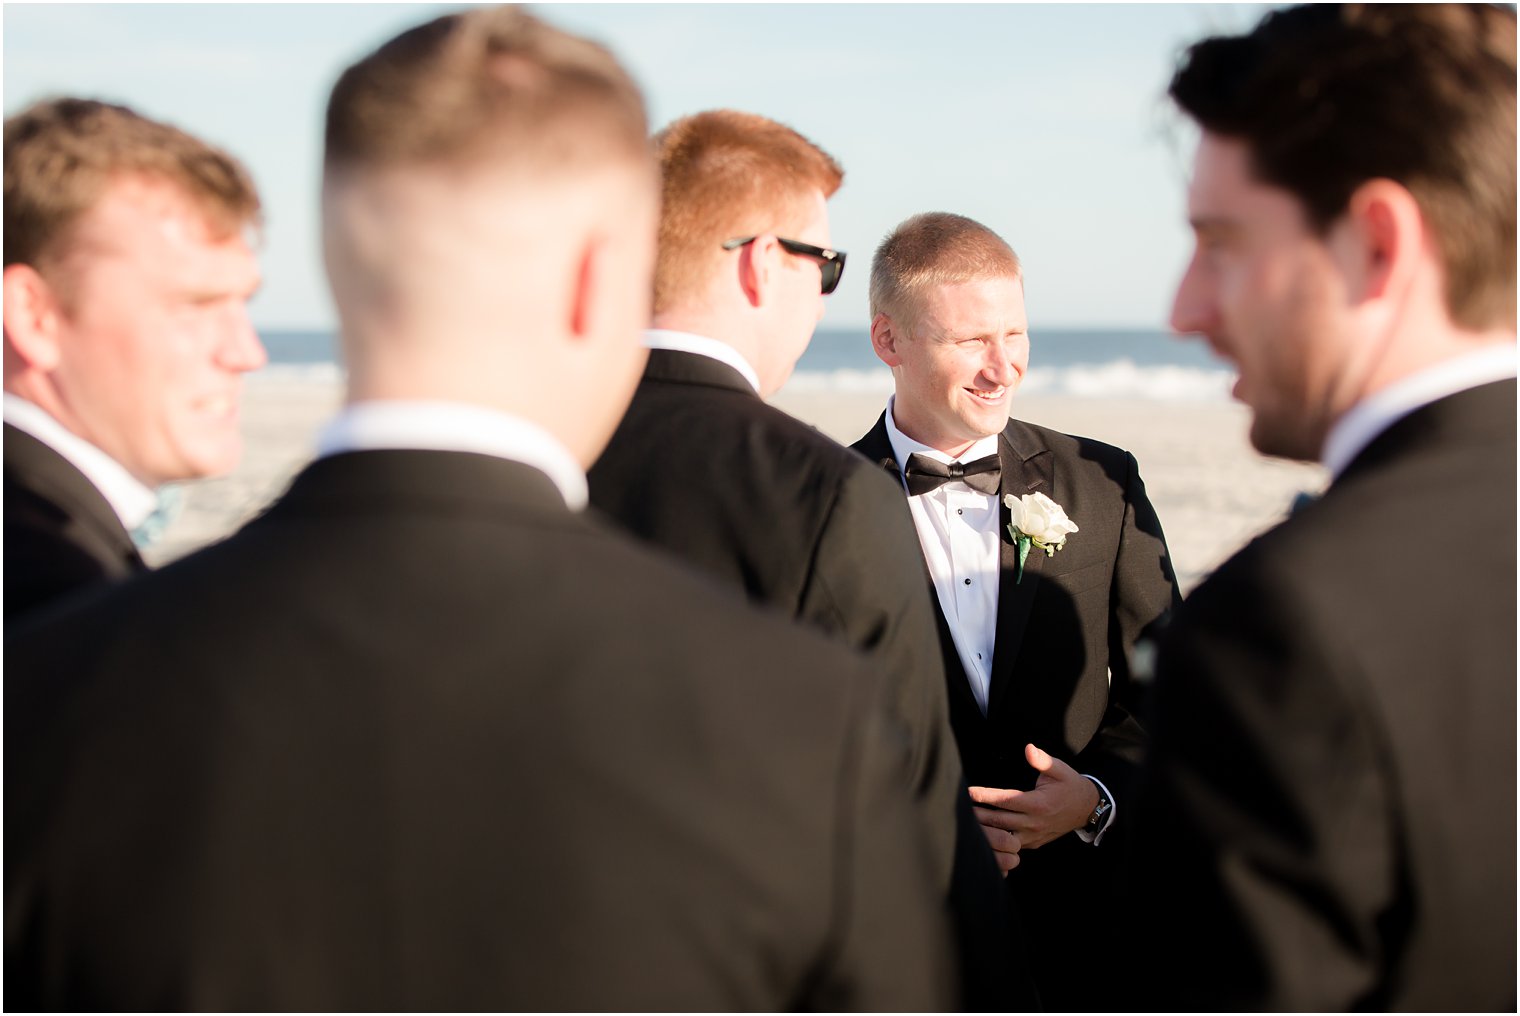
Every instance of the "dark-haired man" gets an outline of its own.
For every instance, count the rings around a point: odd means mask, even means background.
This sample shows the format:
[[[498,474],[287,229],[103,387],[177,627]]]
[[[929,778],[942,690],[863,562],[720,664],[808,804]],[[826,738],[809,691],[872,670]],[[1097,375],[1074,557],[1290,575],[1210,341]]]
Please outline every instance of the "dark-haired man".
[[[246,233],[259,217],[259,199],[244,169],[230,157],[184,132],[117,106],[82,99],[59,99],[36,104],[4,122],[4,610],[8,619],[95,582],[122,579],[145,568],[130,534],[155,512],[155,488],[165,483],[223,473],[234,467],[241,450],[238,412],[240,375],[263,365],[265,355],[247,317],[246,303],[259,283],[259,270]]]
[[[1247,36],[1207,38],[1188,51],[1170,93],[1202,129],[1187,203],[1197,248],[1176,293],[1173,326],[1200,335],[1240,370],[1235,395],[1252,409],[1251,441],[1266,454],[1324,462],[1333,479],[1325,495],[1231,559],[1192,594],[1160,646],[1150,769],[1136,812],[1133,915],[1142,1005],[1186,1009],[1513,1011],[1516,1000],[1516,874],[1515,12],[1498,6],[1323,6],[1272,12]]]
[[[5,686],[5,1002],[34,1009],[635,1011],[947,1008],[950,950],[920,824],[902,782],[907,756],[876,681],[850,652],[774,618],[585,515],[585,467],[603,447],[639,378],[658,194],[641,96],[609,52],[512,8],[484,8],[441,18],[397,37],[343,73],[328,104],[323,197],[325,255],[349,369],[348,404],[322,435],[320,455],[263,516],[221,544],[8,633]],[[555,380],[574,377],[590,396],[569,399]]]

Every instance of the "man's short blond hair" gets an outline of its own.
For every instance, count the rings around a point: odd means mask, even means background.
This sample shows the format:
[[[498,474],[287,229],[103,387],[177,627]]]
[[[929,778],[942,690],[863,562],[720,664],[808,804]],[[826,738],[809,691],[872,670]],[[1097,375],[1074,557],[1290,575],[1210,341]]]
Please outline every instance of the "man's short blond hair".
[[[831,198],[843,181],[843,170],[833,157],[789,127],[759,115],[730,110],[712,110],[675,120],[654,138],[661,171],[663,196],[655,277],[654,312],[663,312],[702,292],[723,256],[721,245],[730,239],[800,226],[813,191]]]
[[[543,175],[602,168],[614,158],[649,162],[648,125],[641,93],[629,76],[605,47],[550,26],[515,7],[496,7],[446,15],[401,34],[345,71],[334,87],[327,109],[325,136],[326,171],[482,162]]]
[[[135,175],[175,185],[204,215],[211,230],[221,238],[259,221],[260,202],[251,177],[237,159],[175,127],[143,117],[127,107],[79,98],[60,98],[39,102],[4,121],[4,265],[25,264],[44,272],[63,260],[75,224],[100,200],[111,181]]]
[[[895,228],[876,249],[872,265],[869,294],[871,317],[884,314],[912,328],[915,324],[921,295],[930,287],[996,278],[1023,278],[1020,260],[1008,243],[990,229],[969,218],[951,213],[933,212],[912,216]]]

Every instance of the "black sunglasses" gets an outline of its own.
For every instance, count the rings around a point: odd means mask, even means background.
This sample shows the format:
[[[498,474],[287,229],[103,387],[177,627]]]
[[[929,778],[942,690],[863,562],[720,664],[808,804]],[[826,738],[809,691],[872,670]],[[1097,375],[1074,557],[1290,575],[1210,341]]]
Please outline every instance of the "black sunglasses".
[[[777,242],[786,250],[794,254],[818,259],[821,272],[821,293],[826,296],[835,290],[841,278],[846,258],[846,252],[819,247],[793,240],[777,237]],[[724,250],[733,250],[751,243],[756,240],[756,236],[728,240],[722,246]]]

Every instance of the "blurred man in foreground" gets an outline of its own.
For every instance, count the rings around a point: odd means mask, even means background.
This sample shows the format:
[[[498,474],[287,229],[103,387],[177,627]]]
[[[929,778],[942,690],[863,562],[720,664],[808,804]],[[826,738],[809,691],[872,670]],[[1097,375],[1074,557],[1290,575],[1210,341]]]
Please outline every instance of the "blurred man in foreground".
[[[322,436],[320,457],[263,516],[228,541],[10,637],[6,664],[6,1001],[21,1008],[391,1010],[943,1009],[948,948],[920,829],[903,786],[904,752],[873,680],[849,652],[753,612],[739,600],[584,517],[585,469],[611,434],[641,370],[657,200],[641,98],[607,52],[510,8],[443,17],[397,37],[343,74],[328,105],[323,203],[325,252],[350,372],[348,405]]]
[[[121,107],[77,98],[42,102],[6,120],[4,164],[4,610],[10,618],[83,586],[133,575],[145,567],[130,534],[153,515],[160,484],[230,472],[242,451],[238,415],[240,374],[262,366],[266,357],[244,309],[260,278],[249,236],[259,217],[259,201],[249,176],[233,158],[172,127],[149,120]]]
[[[1333,478],[1323,497],[1244,549],[1192,594],[1160,647],[1150,775],[1137,811],[1134,918],[1144,1007],[1212,1009],[1498,1011],[1515,1009],[1516,199],[1515,12],[1500,7],[1314,7],[1270,13],[1249,35],[1206,39],[1187,52],[1170,93],[1202,129],[1187,205],[1198,247],[1176,294],[1173,326],[1200,335],[1240,370],[1235,395],[1252,409],[1251,441],[1266,454],[1323,462]]]

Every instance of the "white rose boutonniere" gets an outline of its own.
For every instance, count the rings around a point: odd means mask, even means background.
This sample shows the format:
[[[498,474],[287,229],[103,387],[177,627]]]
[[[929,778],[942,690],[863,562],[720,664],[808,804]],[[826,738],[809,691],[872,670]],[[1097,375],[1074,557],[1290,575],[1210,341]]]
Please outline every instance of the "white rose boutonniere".
[[[1009,532],[1018,549],[1016,582],[1021,582],[1024,567],[1031,545],[1044,550],[1047,556],[1051,556],[1065,545],[1068,535],[1078,532],[1080,528],[1070,520],[1061,506],[1042,493],[1036,492],[1017,498],[1009,494],[1003,499],[1010,512]]]

